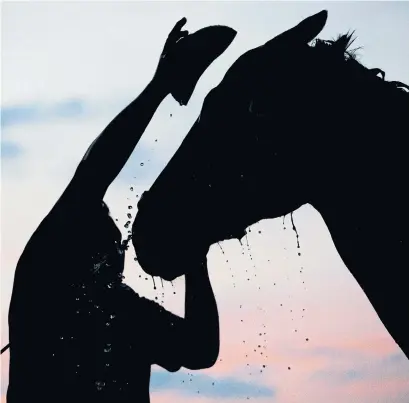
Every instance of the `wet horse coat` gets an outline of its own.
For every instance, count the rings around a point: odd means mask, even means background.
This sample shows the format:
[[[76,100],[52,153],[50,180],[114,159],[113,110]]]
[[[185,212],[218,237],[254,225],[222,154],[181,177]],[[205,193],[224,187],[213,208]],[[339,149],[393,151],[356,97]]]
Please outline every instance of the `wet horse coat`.
[[[340,256],[365,293],[385,326],[405,354],[409,357],[409,328],[406,324],[409,312],[409,298],[405,292],[403,254],[406,244],[401,219],[407,196],[403,194],[403,142],[409,111],[409,95],[404,84],[385,81],[383,71],[365,67],[356,60],[350,48],[352,37],[349,33],[331,41],[318,40],[310,44],[326,24],[327,13],[323,11],[309,18],[263,45],[244,54],[230,67],[221,83],[206,96],[200,116],[191,129],[179,149],[148,192],[143,195],[133,227],[133,242],[139,261],[146,272],[170,280],[184,273],[193,265],[199,249],[206,250],[213,242],[243,237],[246,227],[262,219],[281,217],[308,203],[319,211],[327,225]]]

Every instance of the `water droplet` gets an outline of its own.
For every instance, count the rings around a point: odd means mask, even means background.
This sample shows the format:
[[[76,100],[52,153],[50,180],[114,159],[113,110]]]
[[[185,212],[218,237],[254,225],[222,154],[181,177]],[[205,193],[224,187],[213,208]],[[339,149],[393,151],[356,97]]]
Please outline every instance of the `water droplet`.
[[[127,213],[127,216],[130,220],[132,217],[133,216],[129,213]]]
[[[144,166],[144,163],[142,162],[141,161],[140,166]]]
[[[135,189],[131,186],[130,189],[132,191]]]
[[[134,206],[130,205],[128,207],[129,210],[133,209],[133,207]]]
[[[105,382],[103,381],[96,381],[95,384],[98,391],[101,391],[105,386]]]

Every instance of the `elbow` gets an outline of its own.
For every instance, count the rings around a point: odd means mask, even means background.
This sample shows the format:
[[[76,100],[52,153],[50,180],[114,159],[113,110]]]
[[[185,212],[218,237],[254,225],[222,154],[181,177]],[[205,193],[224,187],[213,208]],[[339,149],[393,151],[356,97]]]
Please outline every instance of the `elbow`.
[[[220,348],[220,340],[219,327],[217,323],[217,326],[209,327],[204,332],[202,328],[191,328],[188,333],[188,337],[184,344],[185,346],[185,368],[192,370],[199,370],[211,368],[215,365],[219,356]]]
[[[189,362],[184,366],[188,369],[193,370],[199,370],[208,369],[214,366],[219,356],[219,345],[215,346],[210,346],[204,349],[202,344],[198,346],[196,346],[195,351],[189,354]]]
[[[212,355],[205,357],[198,361],[198,365],[197,369],[200,370],[212,368],[216,363],[218,358],[218,354],[214,355]]]

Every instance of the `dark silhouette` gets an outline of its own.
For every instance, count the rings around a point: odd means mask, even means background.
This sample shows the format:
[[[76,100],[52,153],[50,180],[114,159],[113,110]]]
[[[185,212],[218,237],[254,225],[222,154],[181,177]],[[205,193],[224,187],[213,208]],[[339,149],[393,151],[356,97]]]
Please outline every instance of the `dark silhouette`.
[[[200,115],[176,153],[148,192],[143,193],[134,223],[132,240],[140,263],[147,273],[171,280],[195,265],[196,257],[199,250],[221,240],[244,237],[246,227],[262,219],[279,217],[290,213],[307,203],[315,207],[323,216],[340,256],[365,293],[386,328],[405,354],[409,358],[409,297],[404,276],[403,252],[407,243],[401,222],[408,195],[403,193],[403,139],[407,134],[409,107],[408,85],[397,82],[387,82],[382,70],[365,68],[355,57],[356,51],[349,48],[353,41],[351,32],[333,40],[313,40],[322,31],[327,19],[327,11],[322,11],[264,44],[243,54],[229,69],[220,84],[206,96]],[[167,192],[171,183],[172,192]]]
[[[139,296],[123,282],[124,254],[129,239],[124,241],[103,200],[106,190],[122,169],[163,99],[170,93],[182,104],[187,103],[199,78],[206,69],[230,44],[236,33],[228,27],[208,27],[188,36],[188,31],[179,31],[187,19],[182,19],[175,25],[166,43],[153,79],[136,99],[116,117],[92,144],[79,165],[72,180],[58,201],[31,237],[20,258],[16,270],[9,314],[10,358],[10,378],[7,397],[9,403],[25,403],[36,400],[47,403],[148,402],[151,364],[157,364],[170,371],[175,371],[183,366],[192,370],[210,367],[215,363],[219,352],[219,328],[217,308],[206,267],[206,248],[197,251],[194,267],[186,273],[185,317],[181,318],[163,309],[160,305]]]

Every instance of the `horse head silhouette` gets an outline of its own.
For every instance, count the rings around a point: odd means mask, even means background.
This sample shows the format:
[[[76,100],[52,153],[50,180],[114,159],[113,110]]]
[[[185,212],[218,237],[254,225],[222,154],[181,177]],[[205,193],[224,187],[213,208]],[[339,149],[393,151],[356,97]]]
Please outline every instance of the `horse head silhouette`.
[[[403,289],[403,233],[399,218],[405,201],[402,192],[403,159],[401,142],[406,131],[409,108],[409,96],[403,83],[386,81],[382,70],[365,68],[357,59],[350,46],[353,41],[352,34],[345,34],[334,40],[314,40],[324,27],[327,19],[327,11],[321,11],[262,45],[243,54],[229,69],[220,84],[206,96],[200,115],[176,153],[150,189],[142,195],[133,227],[132,241],[139,261],[146,272],[171,280],[194,267],[199,256],[205,254],[211,244],[225,239],[242,238],[248,226],[262,219],[281,217],[309,202],[323,216],[340,255],[348,268],[363,289],[384,324],[408,356],[409,329],[403,318],[408,316],[409,302]]]

